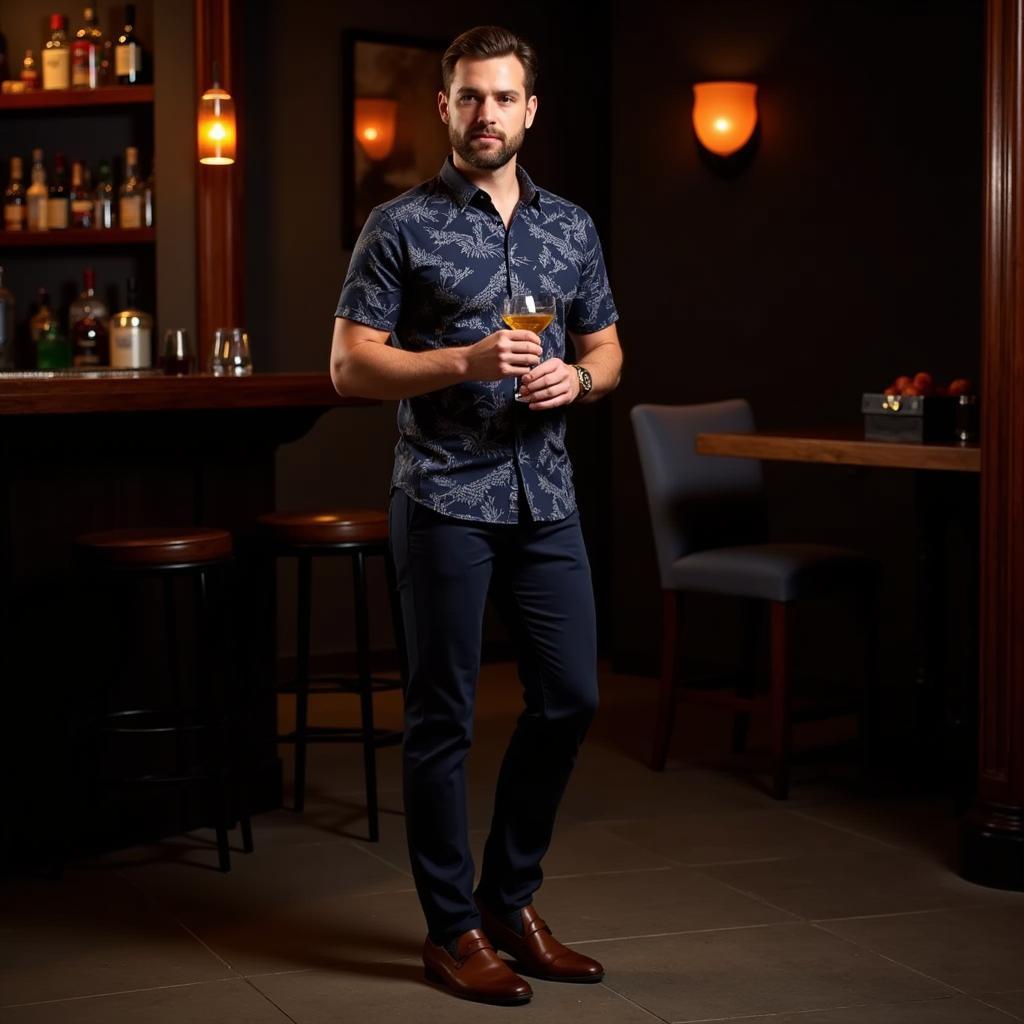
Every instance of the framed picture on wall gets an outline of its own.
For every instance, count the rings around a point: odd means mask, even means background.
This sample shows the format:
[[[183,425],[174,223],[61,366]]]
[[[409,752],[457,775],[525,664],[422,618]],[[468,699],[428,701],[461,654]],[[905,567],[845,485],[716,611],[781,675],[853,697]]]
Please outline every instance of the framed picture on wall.
[[[387,201],[437,174],[449,150],[447,131],[437,112],[437,95],[441,87],[440,59],[447,44],[439,41],[360,31],[345,31],[342,40],[343,73],[342,216],[342,244],[351,250],[372,208]]]

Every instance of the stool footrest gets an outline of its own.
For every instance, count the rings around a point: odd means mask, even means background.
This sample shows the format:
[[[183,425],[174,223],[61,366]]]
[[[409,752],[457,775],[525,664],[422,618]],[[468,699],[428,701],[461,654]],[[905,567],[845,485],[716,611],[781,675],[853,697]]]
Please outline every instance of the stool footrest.
[[[311,726],[306,729],[302,738],[306,743],[329,742],[363,742],[363,730],[359,727],[331,727]],[[380,728],[373,730],[374,744],[377,747],[396,745],[401,742],[402,734],[401,730],[390,730]],[[277,742],[290,743],[296,742],[301,738],[296,730],[277,736]]]
[[[316,675],[309,677],[308,693],[359,693],[363,683],[356,676],[328,675]],[[372,692],[382,692],[401,688],[402,684],[399,679],[384,678],[372,676],[370,680]],[[277,693],[296,693],[300,690],[297,679],[278,686]]]

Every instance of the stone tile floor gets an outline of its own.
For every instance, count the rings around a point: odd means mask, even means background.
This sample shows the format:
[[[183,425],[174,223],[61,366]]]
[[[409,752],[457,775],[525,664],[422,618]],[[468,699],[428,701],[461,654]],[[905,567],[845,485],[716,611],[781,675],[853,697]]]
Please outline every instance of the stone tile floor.
[[[458,1001],[423,980],[418,957],[423,928],[404,849],[398,749],[381,751],[382,839],[377,845],[365,841],[360,754],[356,747],[313,747],[306,814],[277,810],[254,820],[256,852],[234,855],[231,874],[218,873],[212,833],[204,831],[70,865],[61,882],[16,877],[0,883],[0,1022],[254,1022],[451,1022],[507,1019],[604,1022],[770,1021],[774,1024],[992,1024],[1024,1019],[1024,895],[978,888],[953,871],[956,825],[948,801],[935,796],[864,796],[840,768],[802,771],[787,804],[770,800],[750,777],[672,760],[664,773],[654,775],[642,763],[655,690],[651,680],[604,673],[601,709],[566,798],[537,905],[559,937],[605,962],[606,981],[594,987],[535,982],[534,1002],[522,1008],[490,1008]],[[481,676],[476,743],[469,763],[473,849],[483,847],[494,777],[520,699],[512,665],[490,665]],[[680,723],[675,752],[727,750],[729,722],[713,715]],[[329,697],[317,703],[321,721],[343,721],[356,711],[350,699]],[[397,694],[378,697],[378,718],[386,725],[400,720]]]

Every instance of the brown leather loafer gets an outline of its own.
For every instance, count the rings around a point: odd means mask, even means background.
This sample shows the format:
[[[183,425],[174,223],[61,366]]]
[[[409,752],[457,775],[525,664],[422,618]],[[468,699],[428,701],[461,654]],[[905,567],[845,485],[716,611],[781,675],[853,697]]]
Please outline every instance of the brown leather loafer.
[[[598,983],[604,978],[604,967],[597,961],[572,950],[553,937],[550,930],[531,905],[521,909],[523,935],[518,934],[506,921],[492,913],[478,902],[484,930],[496,949],[509,953],[513,956],[522,972],[545,980],[580,983]]]
[[[428,937],[423,948],[423,960],[427,979],[442,985],[455,995],[465,999],[497,1005],[516,1005],[528,1002],[532,996],[532,990],[528,983],[514,973],[505,961],[498,956],[491,942],[481,929],[472,929],[459,937],[457,944],[457,957],[453,958],[445,948],[435,945]]]

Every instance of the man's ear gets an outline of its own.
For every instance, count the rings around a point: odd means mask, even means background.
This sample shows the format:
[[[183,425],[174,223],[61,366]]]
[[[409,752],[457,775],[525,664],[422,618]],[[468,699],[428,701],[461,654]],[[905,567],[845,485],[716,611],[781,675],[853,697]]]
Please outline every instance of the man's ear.
[[[538,99],[536,95],[532,95],[528,100],[526,106],[525,128],[530,128],[534,121],[538,105]]]
[[[445,124],[449,124],[448,100],[446,95],[443,91],[439,91],[437,99],[439,115],[441,119]]]

